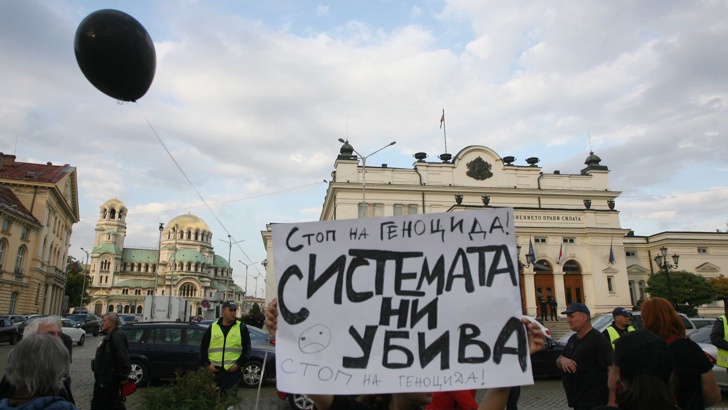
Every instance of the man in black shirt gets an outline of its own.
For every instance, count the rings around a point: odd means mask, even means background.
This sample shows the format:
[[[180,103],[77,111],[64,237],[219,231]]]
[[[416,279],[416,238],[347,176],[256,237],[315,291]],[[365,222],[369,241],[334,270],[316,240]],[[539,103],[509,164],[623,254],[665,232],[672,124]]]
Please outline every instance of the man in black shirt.
[[[562,354],[556,361],[556,366],[564,372],[563,384],[569,406],[577,410],[583,410],[614,403],[614,397],[610,396],[608,385],[608,369],[611,365],[611,354],[612,350],[607,339],[592,327],[589,308],[582,303],[572,302],[562,314],[566,314],[571,330],[577,333],[572,335],[564,349]]]

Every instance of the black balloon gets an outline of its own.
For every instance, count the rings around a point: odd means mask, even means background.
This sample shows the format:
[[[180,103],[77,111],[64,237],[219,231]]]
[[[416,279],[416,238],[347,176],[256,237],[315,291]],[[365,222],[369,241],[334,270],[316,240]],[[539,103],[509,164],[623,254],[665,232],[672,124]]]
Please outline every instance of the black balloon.
[[[93,12],[81,22],[75,34],[74,47],[77,61],[84,75],[96,88],[115,99],[134,102],[147,92],[154,78],[156,67],[156,54],[152,40],[143,26],[135,19],[129,15],[117,10],[106,9]]]

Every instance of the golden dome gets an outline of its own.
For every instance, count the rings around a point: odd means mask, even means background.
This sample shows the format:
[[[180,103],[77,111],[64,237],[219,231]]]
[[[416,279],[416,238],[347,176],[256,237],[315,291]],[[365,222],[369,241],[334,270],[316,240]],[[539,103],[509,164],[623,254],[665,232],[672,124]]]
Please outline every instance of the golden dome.
[[[171,220],[166,224],[166,228],[170,229],[176,225],[178,225],[179,229],[184,231],[189,230],[193,231],[197,230],[201,231],[210,231],[209,227],[202,219],[197,216],[190,214],[184,214],[176,217]]]

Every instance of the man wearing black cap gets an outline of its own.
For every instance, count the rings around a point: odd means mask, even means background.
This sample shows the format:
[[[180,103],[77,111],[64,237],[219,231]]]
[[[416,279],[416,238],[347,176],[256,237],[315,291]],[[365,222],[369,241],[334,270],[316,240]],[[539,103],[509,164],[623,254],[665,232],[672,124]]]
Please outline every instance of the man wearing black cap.
[[[245,324],[236,319],[237,305],[231,301],[227,301],[222,304],[221,318],[210,326],[205,333],[201,342],[200,353],[202,365],[208,369],[210,373],[214,375],[214,379],[222,394],[235,393],[240,382],[240,371],[250,355],[251,345],[249,332]]]
[[[612,314],[614,319],[611,325],[601,333],[610,341],[613,350],[614,348],[614,342],[626,333],[635,331],[635,328],[630,325],[630,319],[633,314],[622,307],[618,307],[613,310]]]
[[[562,314],[566,314],[569,326],[575,333],[568,341],[561,356],[556,360],[556,366],[564,372],[563,384],[569,406],[577,410],[588,409],[614,403],[614,398],[608,387],[608,368],[610,367],[612,350],[607,340],[591,324],[590,312],[587,306],[581,303],[572,302]]]

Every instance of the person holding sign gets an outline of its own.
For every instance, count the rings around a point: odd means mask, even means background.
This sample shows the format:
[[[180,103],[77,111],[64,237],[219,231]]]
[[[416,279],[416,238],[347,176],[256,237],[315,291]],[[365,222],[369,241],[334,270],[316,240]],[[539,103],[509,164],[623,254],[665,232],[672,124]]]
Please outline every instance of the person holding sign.
[[[245,324],[237,320],[236,316],[237,306],[233,301],[225,301],[222,306],[222,317],[207,329],[201,341],[200,352],[202,363],[214,377],[215,382],[219,388],[221,394],[235,393],[240,382],[240,371],[244,364],[249,358],[251,350],[250,334]]]
[[[417,410],[432,402],[432,393],[408,392],[410,393],[399,393],[372,395],[364,395],[354,398],[349,396],[327,395],[308,395],[314,401],[316,410]],[[490,388],[478,406],[477,410],[501,410],[505,408],[508,399],[510,387],[503,388]],[[528,319],[520,319],[527,331],[529,351],[533,354],[543,349],[545,344],[545,336],[538,324],[531,323]],[[275,337],[278,323],[278,303],[275,298],[268,306],[265,312],[265,325],[269,333]]]
[[[577,410],[590,410],[596,407],[614,403],[614,397],[608,387],[608,370],[612,361],[612,350],[609,341],[597,330],[592,327],[591,322],[590,311],[586,305],[573,301],[562,314],[566,314],[568,323],[572,331],[577,332],[571,336],[563,350],[563,354],[556,359],[556,366],[564,373],[563,384],[569,406]]]

